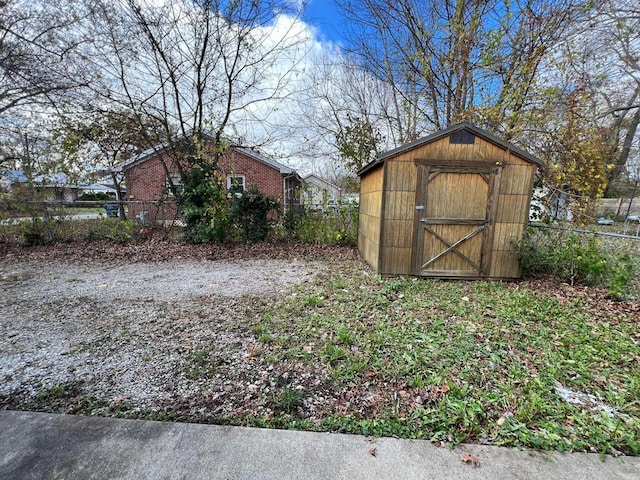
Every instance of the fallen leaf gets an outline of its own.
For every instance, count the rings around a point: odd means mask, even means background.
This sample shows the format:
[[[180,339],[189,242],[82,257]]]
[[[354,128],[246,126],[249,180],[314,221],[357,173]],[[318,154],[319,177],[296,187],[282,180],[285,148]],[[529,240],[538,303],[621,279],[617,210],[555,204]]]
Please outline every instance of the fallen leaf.
[[[474,456],[469,454],[466,454],[461,457],[461,461],[465,463],[471,464],[473,468],[481,466],[480,465],[480,463],[477,457]]]
[[[377,451],[376,447],[369,449],[369,454],[375,457],[377,456]]]

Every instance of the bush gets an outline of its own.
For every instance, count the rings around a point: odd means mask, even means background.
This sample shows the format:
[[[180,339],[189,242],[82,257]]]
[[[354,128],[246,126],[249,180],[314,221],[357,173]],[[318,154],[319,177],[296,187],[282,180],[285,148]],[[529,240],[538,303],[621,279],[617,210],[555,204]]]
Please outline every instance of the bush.
[[[89,223],[85,238],[87,241],[108,240],[118,243],[127,243],[135,240],[137,227],[133,222],[128,220],[122,221],[116,218],[102,218]]]
[[[260,242],[265,240],[276,219],[279,205],[276,199],[263,195],[254,185],[240,196],[233,195],[230,204],[230,219],[233,225],[237,228],[240,235],[243,240],[251,242]]]
[[[534,229],[530,228],[526,231],[518,252],[523,277],[534,277],[541,274],[547,274],[555,277],[572,285],[578,283],[583,285],[602,286],[606,287],[611,296],[618,299],[623,296],[624,290],[631,277],[632,263],[628,254],[611,251],[607,251],[603,243],[597,240],[595,235],[582,236],[571,232]]]
[[[85,193],[78,197],[78,201],[113,201],[115,200],[114,196],[106,193],[101,192],[99,193],[93,193],[89,194]]]
[[[21,221],[16,227],[16,236],[19,244],[26,247],[44,245],[56,242],[66,242],[73,241],[76,227],[73,221],[63,216],[47,217],[43,219],[37,217],[27,220]]]
[[[23,246],[34,246],[45,245],[51,241],[50,229],[44,224],[46,223],[38,218],[32,218],[34,219],[20,222],[18,227],[19,233],[19,243]]]

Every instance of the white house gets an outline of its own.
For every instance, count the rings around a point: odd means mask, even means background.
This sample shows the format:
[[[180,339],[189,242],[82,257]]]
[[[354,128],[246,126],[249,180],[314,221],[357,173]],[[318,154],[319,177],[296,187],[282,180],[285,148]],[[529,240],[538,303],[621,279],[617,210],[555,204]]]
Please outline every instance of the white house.
[[[338,186],[314,174],[311,174],[303,178],[304,192],[303,197],[305,205],[310,206],[325,207],[329,205],[335,205],[339,203],[341,199],[340,190]]]

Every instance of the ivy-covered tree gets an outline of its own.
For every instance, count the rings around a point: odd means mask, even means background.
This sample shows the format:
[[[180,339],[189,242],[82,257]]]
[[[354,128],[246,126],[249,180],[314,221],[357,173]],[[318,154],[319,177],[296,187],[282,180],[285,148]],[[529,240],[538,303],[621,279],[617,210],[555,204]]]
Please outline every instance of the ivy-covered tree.
[[[205,243],[211,241],[221,241],[228,237],[229,214],[226,195],[218,170],[218,156],[224,147],[217,147],[195,139],[186,139],[174,145],[177,163],[183,166],[180,186],[171,181],[170,185],[180,210],[186,222],[184,235],[187,240],[193,243]]]

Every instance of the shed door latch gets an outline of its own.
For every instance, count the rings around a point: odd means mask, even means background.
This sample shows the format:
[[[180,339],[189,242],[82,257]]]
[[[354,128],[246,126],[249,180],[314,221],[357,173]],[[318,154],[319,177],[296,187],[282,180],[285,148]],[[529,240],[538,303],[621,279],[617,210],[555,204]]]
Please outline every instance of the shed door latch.
[[[416,205],[415,209],[418,210],[424,210],[424,206],[422,205]]]

